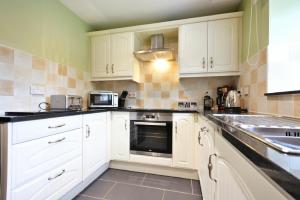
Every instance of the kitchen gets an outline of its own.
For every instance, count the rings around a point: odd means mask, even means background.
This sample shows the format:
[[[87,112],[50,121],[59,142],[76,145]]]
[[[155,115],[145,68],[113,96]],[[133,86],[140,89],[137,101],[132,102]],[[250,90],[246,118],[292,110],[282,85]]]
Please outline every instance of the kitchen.
[[[300,143],[300,125],[299,82],[297,66],[300,62],[299,34],[300,28],[294,25],[300,18],[300,3],[296,0],[220,0],[164,1],[114,1],[28,0],[1,0],[0,5],[0,140],[1,177],[0,194],[2,200],[35,199],[76,199],[81,200],[104,199],[108,200],[173,199],[299,199]]]

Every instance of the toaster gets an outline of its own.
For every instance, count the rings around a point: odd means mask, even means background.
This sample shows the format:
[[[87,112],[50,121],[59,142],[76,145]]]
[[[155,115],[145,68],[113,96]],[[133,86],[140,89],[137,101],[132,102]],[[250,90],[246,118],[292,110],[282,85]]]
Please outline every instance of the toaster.
[[[50,98],[50,109],[53,110],[80,110],[82,109],[83,99],[81,96],[77,95],[51,95]]]

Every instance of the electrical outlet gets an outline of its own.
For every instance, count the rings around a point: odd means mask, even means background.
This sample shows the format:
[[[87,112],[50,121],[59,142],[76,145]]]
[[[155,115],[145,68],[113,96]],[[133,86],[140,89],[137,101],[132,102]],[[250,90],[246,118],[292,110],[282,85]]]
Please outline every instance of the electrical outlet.
[[[136,92],[128,92],[128,98],[136,98]]]
[[[250,87],[249,86],[245,86],[244,88],[243,86],[243,92],[242,93],[244,96],[248,96],[250,92]]]
[[[45,93],[45,88],[44,86],[36,85],[31,85],[30,88],[30,94],[33,95],[44,95]]]

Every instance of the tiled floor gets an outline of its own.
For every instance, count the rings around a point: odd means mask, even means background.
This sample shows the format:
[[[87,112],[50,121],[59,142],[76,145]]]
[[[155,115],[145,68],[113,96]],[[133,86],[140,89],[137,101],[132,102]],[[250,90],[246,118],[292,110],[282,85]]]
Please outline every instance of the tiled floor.
[[[104,200],[202,200],[201,193],[201,189],[198,181],[191,180],[172,177],[162,176],[142,173],[126,171],[121,170],[109,169],[97,180],[93,183],[77,197],[74,199],[79,200],[93,200],[97,199]]]

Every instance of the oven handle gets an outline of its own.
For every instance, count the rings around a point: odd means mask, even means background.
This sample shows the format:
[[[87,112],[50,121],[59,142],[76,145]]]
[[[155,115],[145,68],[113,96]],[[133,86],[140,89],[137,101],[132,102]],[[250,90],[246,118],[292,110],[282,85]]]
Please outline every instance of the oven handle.
[[[167,126],[167,124],[165,123],[160,123],[146,122],[134,122],[134,125],[142,125],[157,126]]]

